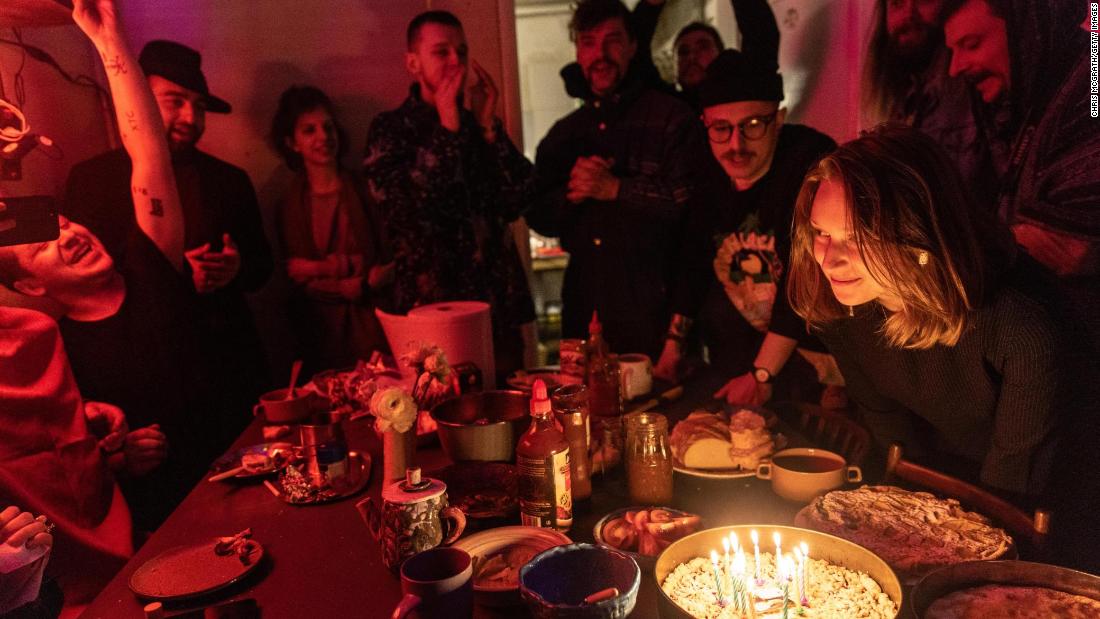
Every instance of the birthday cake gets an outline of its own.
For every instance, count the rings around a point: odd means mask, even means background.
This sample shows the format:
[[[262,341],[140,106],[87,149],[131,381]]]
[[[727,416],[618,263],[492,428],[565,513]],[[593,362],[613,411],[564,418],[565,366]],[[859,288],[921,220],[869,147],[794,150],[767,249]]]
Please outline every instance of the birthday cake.
[[[866,574],[812,558],[805,560],[804,571],[797,570],[794,578],[784,587],[780,586],[774,554],[762,552],[760,556],[760,580],[755,579],[755,566],[750,564],[744,586],[730,586],[735,580],[726,576],[724,565],[716,565],[706,558],[698,557],[677,566],[670,572],[661,585],[665,594],[684,611],[699,619],[740,619],[752,617],[759,619],[801,618],[820,619],[892,619],[898,612],[897,605],[875,580]],[[731,595],[731,589],[742,592],[740,596]],[[725,591],[720,598],[719,585]],[[747,604],[746,599],[751,599],[751,610]]]

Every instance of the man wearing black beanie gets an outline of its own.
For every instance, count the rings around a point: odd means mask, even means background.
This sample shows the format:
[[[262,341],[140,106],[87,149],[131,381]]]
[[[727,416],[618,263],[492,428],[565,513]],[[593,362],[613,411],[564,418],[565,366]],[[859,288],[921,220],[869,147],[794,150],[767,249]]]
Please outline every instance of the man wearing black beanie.
[[[804,125],[784,124],[783,83],[774,54],[725,50],[709,65],[699,93],[712,154],[725,172],[725,177],[699,190],[688,206],[688,219],[681,245],[680,275],[673,297],[673,315],[656,373],[672,379],[681,363],[684,340],[693,322],[697,322],[700,336],[707,348],[710,362],[725,377],[734,377],[714,395],[738,404],[761,404],[770,398],[775,378],[796,348],[815,366],[819,380],[828,384],[840,384],[839,375],[832,368],[821,344],[807,335],[804,323],[787,306],[784,284],[793,209],[805,173],[819,157],[836,147],[833,139]],[[810,367],[802,362],[803,374],[812,375]]]

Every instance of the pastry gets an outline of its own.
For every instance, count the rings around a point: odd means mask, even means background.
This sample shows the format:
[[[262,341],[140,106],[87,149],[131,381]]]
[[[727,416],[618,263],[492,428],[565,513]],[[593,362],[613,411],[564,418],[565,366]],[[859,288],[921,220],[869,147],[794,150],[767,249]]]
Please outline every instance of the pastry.
[[[967,561],[996,559],[1004,556],[1012,547],[1012,539],[1004,530],[994,526],[987,517],[965,510],[955,499],[941,499],[927,492],[914,492],[891,486],[865,486],[854,490],[830,492],[815,499],[797,514],[794,524],[838,536],[864,546],[885,560],[897,573],[904,583],[911,584],[927,573],[939,567]]]

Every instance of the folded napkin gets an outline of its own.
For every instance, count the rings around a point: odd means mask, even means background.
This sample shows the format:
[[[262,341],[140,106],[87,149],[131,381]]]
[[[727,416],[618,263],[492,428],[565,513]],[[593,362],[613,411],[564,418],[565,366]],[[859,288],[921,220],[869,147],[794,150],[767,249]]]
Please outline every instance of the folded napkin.
[[[44,569],[48,560],[49,548],[42,546],[27,548],[25,545],[17,548],[5,543],[0,543],[0,615],[6,613],[32,601],[38,597]]]

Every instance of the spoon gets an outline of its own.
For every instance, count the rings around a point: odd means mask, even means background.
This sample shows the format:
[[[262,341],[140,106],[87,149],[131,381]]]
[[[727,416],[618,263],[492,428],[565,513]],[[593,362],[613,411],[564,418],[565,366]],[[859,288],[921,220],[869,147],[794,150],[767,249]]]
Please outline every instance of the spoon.
[[[295,388],[303,363],[301,359],[293,361],[290,381],[285,400],[290,400],[294,398],[295,394]]]

